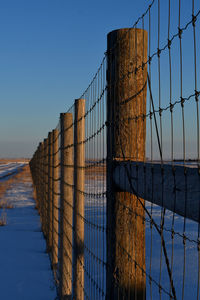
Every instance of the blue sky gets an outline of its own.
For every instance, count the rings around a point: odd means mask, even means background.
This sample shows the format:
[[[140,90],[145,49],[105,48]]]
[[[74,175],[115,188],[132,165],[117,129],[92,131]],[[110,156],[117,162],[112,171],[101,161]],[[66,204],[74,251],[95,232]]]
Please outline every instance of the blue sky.
[[[0,157],[10,156],[12,157],[31,156],[40,141],[57,125],[59,113],[67,110],[75,98],[79,97],[87,86],[100,63],[106,49],[106,36],[109,31],[123,27],[130,27],[139,14],[141,14],[150,1],[141,0],[135,1],[95,1],[41,0],[2,0],[0,4],[0,101],[1,105],[0,116]]]
[[[60,112],[65,112],[72,104],[75,98],[79,97],[88,85],[102,60],[106,47],[106,34],[112,30],[132,26],[137,18],[143,13],[151,2],[150,0],[114,0],[90,1],[46,0],[1,0],[0,5],[0,101],[1,105],[0,116],[0,157],[31,157],[39,142],[57,125]],[[167,22],[168,14],[167,9],[168,1],[161,0],[161,45],[166,44],[167,32]],[[152,51],[156,50],[157,44],[157,1],[155,1],[154,10],[152,10]],[[182,0],[182,20],[183,24],[191,18],[192,0]],[[171,31],[176,33],[178,18],[178,0],[175,1],[171,14],[172,16]],[[186,39],[184,50],[187,57],[193,57],[192,41],[188,44]],[[161,60],[163,64],[162,68],[164,81],[168,82],[165,77],[165,64],[168,60],[167,56]],[[192,61],[186,58],[184,66],[188,71],[188,66],[192,66]],[[174,85],[178,85],[178,73],[174,78]],[[189,85],[190,76],[182,79]],[[178,52],[178,46],[174,51],[173,58]],[[193,92],[193,88],[189,91],[189,95]],[[190,31],[190,40],[192,35],[192,31]],[[173,95],[178,95],[176,90]],[[154,92],[154,98],[158,97]],[[167,95],[164,88],[163,93]],[[174,60],[173,65],[177,66]],[[156,69],[156,62],[153,63]],[[156,83],[154,89],[157,90]],[[157,75],[155,70],[155,79]]]

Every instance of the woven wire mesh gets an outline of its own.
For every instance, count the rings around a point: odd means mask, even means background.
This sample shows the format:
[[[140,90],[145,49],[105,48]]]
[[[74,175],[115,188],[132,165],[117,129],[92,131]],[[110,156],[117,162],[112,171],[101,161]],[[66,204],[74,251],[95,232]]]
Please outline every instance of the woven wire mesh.
[[[199,231],[200,210],[199,171],[200,162],[199,133],[199,102],[200,83],[199,79],[200,61],[199,53],[200,45],[200,5],[198,1],[192,0],[163,1],[154,0],[129,30],[125,30],[117,40],[108,50],[92,81],[80,98],[87,100],[85,114],[77,121],[75,117],[75,104],[66,112],[71,115],[71,123],[64,129],[59,121],[52,142],[44,141],[37,150],[30,163],[34,183],[36,190],[43,231],[47,239],[47,244],[60,294],[73,297],[77,280],[82,291],[83,299],[158,299],[199,299],[200,264]],[[84,166],[76,166],[84,172],[84,186],[82,190],[76,188],[74,184],[74,150],[77,145],[74,138],[74,127],[84,119],[85,138],[78,143],[85,146],[85,157]],[[84,196],[84,211],[75,215],[74,193]],[[83,241],[75,225],[76,217],[83,223],[84,233]],[[72,141],[63,145],[62,133],[72,131]],[[76,241],[80,240],[82,244],[83,258],[77,257]],[[72,161],[65,165],[63,153],[72,151]],[[75,271],[77,261],[85,276],[76,278]],[[148,34],[148,43],[145,35],[145,29]],[[67,178],[63,175],[69,171]],[[55,163],[54,156],[58,155]]]
[[[86,101],[86,112],[85,116],[86,126],[85,153],[85,217],[84,221],[85,231],[85,239],[84,244],[85,252],[85,288],[88,294],[88,299],[105,299],[106,289],[106,216],[106,146],[105,142],[106,138],[106,84],[106,60],[104,58],[91,84],[82,96]]]
[[[189,299],[199,299],[199,165],[199,77],[200,63],[199,52],[200,42],[198,33],[200,25],[199,21],[200,7],[198,1],[157,1],[149,6],[148,12],[141,17],[134,25],[135,33],[133,41],[130,34],[131,29],[124,32],[115,44],[110,47],[108,54],[108,60],[110,64],[110,99],[114,99],[116,107],[110,106],[117,112],[111,119],[110,130],[115,132],[113,136],[119,135],[118,141],[113,142],[115,150],[113,159],[118,166],[122,165],[121,161],[125,162],[122,167],[118,167],[118,172],[115,177],[117,184],[122,188],[128,185],[128,190],[136,196],[125,193],[117,198],[111,190],[110,198],[116,197],[120,214],[114,217],[110,226],[115,222],[118,233],[116,237],[116,257],[117,263],[114,270],[111,266],[116,287],[115,299]],[[129,45],[129,63],[112,58],[118,55],[123,55],[125,45]],[[145,38],[139,34],[138,28],[148,31],[148,55],[145,59]],[[145,156],[141,155],[146,138]],[[146,291],[141,293],[141,282]],[[140,43],[134,45],[134,40],[140,39]],[[189,213],[191,205],[196,212]],[[142,201],[141,195],[150,201]],[[125,173],[126,178],[124,184],[122,178]],[[136,89],[131,86],[134,80]],[[146,107],[141,109],[141,102]],[[134,134],[130,131],[135,127]],[[126,238],[122,237],[128,232]],[[124,220],[120,221],[122,215]]]

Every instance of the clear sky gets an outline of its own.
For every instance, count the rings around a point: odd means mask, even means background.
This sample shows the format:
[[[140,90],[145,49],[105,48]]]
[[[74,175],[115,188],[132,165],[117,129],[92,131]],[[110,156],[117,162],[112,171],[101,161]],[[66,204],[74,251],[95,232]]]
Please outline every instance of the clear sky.
[[[79,97],[87,86],[100,63],[106,49],[106,36],[109,31],[119,28],[130,27],[151,1],[144,0],[130,1],[103,0],[99,1],[89,0],[84,1],[78,0],[71,1],[67,0],[1,0],[0,5],[0,101],[1,105],[0,112],[0,157],[12,157],[31,156],[40,141],[57,125],[59,114],[67,110],[72,104],[74,99]]]
[[[91,0],[82,1],[78,0],[71,1],[67,0],[1,0],[0,5],[0,135],[0,157],[31,157],[37,146],[57,124],[60,112],[66,112],[75,99],[79,97],[86,88],[100,64],[106,50],[106,37],[108,32],[118,28],[131,27],[139,16],[146,10],[152,1],[148,0],[103,0],[99,1]],[[168,14],[167,9],[168,1],[161,0],[161,28],[164,39],[161,44],[166,43]],[[182,0],[182,22],[191,19],[192,0]],[[156,0],[155,9],[152,15],[152,24],[155,23],[155,27],[152,27],[152,51],[157,50],[156,34],[157,2]],[[171,27],[172,32],[176,32],[178,23],[178,0],[170,2],[176,3],[170,14],[174,17]],[[191,52],[191,60],[194,57],[192,43],[188,44],[186,39],[184,49]],[[165,68],[163,64],[162,69],[165,77]],[[189,78],[183,78],[187,84]],[[187,60],[184,68],[188,69]],[[193,85],[189,95],[193,92]],[[174,77],[175,83],[178,79]],[[199,7],[199,2],[195,0]],[[167,62],[167,58],[162,62]],[[189,66],[194,63],[189,62]]]

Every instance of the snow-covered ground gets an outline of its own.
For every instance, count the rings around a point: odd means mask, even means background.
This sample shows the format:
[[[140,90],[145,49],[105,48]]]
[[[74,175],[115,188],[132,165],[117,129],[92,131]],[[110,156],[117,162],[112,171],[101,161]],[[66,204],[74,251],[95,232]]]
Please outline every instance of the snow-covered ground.
[[[167,210],[165,210],[163,237],[165,243],[168,261],[172,274],[173,281],[177,299],[200,299],[200,295],[197,294],[200,287],[200,275],[200,251],[198,251],[198,233],[200,233],[200,228],[198,223],[184,218]],[[85,257],[85,289],[88,299],[105,299],[106,281],[106,248],[106,197],[93,198],[92,196],[85,198]],[[170,280],[165,257],[161,243],[161,238],[154,226],[150,226],[150,218],[146,212],[145,219],[145,246],[146,282],[146,300],[152,299],[155,300],[160,299],[165,300],[170,299],[169,293],[173,294],[170,288]],[[106,185],[105,181],[101,180],[97,177],[95,181],[91,179],[86,181],[85,190],[89,193],[105,193]],[[160,229],[162,209],[158,206],[146,201],[145,205],[147,210]],[[162,287],[160,290],[159,285]]]
[[[6,215],[7,222],[6,226],[0,228],[0,280],[1,284],[0,295],[0,299],[7,300],[15,299],[16,300],[54,300],[56,297],[56,291],[48,255],[45,251],[46,247],[45,241],[42,234],[39,216],[35,208],[35,203],[32,197],[32,185],[29,181],[18,183],[8,191],[6,195],[8,202],[13,204],[14,208],[6,211]],[[177,299],[198,299],[198,284],[200,269],[200,251],[198,251],[198,239],[199,225],[195,222],[187,220],[166,210],[163,237],[165,242],[168,259],[176,292]],[[85,233],[85,247],[84,251],[85,259],[85,287],[86,299],[94,300],[105,299],[106,281],[106,197],[105,194],[97,198],[89,197],[85,197]],[[154,226],[151,229],[149,216],[146,214],[145,232],[146,274],[146,299],[170,299],[170,281],[163,249],[161,254],[161,238]],[[86,182],[86,192],[95,193],[104,193],[106,189],[105,180],[98,178],[94,180],[91,179]],[[161,208],[146,201],[146,208],[158,226],[160,227],[162,211]],[[148,276],[152,277],[153,281],[151,283]],[[172,232],[174,229],[174,235],[172,240]],[[159,283],[162,288],[159,292]]]
[[[0,164],[0,180],[5,178],[6,177],[10,175],[12,175],[16,173],[26,164],[28,163],[22,162],[7,162],[9,163]]]
[[[167,255],[169,262],[169,266],[171,270],[175,290],[177,299],[200,299],[198,293],[199,293],[200,253],[198,250],[198,237],[199,227],[198,223],[182,217],[168,210],[165,211],[164,223],[163,238],[165,243]],[[160,299],[164,300],[170,299],[169,295],[165,292],[171,292],[170,287],[170,280],[165,257],[161,243],[161,238],[153,225],[151,229],[150,220],[145,223],[146,245],[146,271],[148,275],[151,275],[155,282],[151,282],[147,276],[146,281],[146,287],[147,299]],[[149,213],[152,213],[152,217],[158,226],[161,224],[163,209],[146,201],[146,207]],[[154,283],[161,284],[163,290],[159,291],[159,287]],[[146,213],[146,221],[148,217]]]
[[[46,252],[46,246],[42,231],[41,230],[40,219],[37,211],[35,208],[35,202],[32,196],[33,190],[31,182],[27,181],[21,182],[19,181],[9,189],[4,198],[14,207],[6,210],[6,225],[1,227],[0,228],[0,295],[0,299],[5,300],[54,300],[56,297],[56,291],[52,272],[48,255]],[[10,165],[7,167],[15,167]],[[0,215],[2,211],[0,208]]]

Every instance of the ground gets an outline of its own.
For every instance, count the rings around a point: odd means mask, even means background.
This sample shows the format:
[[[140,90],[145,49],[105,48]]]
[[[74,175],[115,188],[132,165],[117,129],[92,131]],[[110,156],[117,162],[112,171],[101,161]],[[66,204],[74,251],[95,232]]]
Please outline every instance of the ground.
[[[52,271],[48,254],[46,251],[46,244],[41,229],[40,218],[35,207],[35,201],[33,195],[33,187],[28,164],[26,162],[25,166],[15,175],[0,180],[0,226],[0,254],[0,283],[1,281],[0,298],[3,300],[36,300],[54,300],[56,297],[56,290]]]

